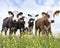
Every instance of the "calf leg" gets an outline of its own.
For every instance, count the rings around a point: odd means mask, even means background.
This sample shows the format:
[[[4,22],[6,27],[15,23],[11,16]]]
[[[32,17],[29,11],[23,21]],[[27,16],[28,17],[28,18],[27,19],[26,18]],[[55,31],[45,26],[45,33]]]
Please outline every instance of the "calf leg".
[[[41,29],[39,27],[39,38],[40,36]]]
[[[1,36],[4,30],[4,28],[2,28],[1,32]]]
[[[1,34],[4,30],[6,28],[2,25]]]
[[[35,28],[35,34],[37,37],[37,32],[38,28],[36,26]]]
[[[5,27],[5,35],[7,35],[7,30],[9,29]]]
[[[19,29],[20,31],[20,38],[22,35],[21,28]]]
[[[37,37],[37,31],[38,29],[37,24],[37,20],[35,23],[35,34]]]
[[[41,28],[42,35],[46,34],[45,33],[45,32],[44,28]]]
[[[4,29],[2,29],[1,32],[2,33]]]
[[[5,35],[7,35],[7,31],[8,29],[9,28],[6,27],[2,28],[1,33],[4,31],[5,33]]]
[[[15,35],[17,30],[17,29],[15,29],[14,32]]]
[[[43,36],[45,33],[44,25],[42,25],[40,26],[42,34]]]
[[[13,32],[12,28],[10,28],[9,34],[10,36]]]
[[[33,27],[29,27],[29,31],[32,35],[33,31],[32,33]]]
[[[48,29],[48,35],[50,33],[51,36],[53,36],[52,33],[51,28]]]

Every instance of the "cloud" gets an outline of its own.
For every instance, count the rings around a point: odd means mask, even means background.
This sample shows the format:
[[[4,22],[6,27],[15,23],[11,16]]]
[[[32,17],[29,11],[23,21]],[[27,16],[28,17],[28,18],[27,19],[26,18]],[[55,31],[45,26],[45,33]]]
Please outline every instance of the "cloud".
[[[50,1],[52,0],[46,0],[45,5],[49,7],[50,6],[54,4],[54,0]]]
[[[27,10],[49,10],[50,9],[56,8],[57,6],[58,5],[59,8],[59,5],[58,4],[59,4],[59,0],[57,1],[56,0],[52,0],[52,1],[51,0],[38,0],[36,1],[36,0],[6,0],[7,1],[3,0],[3,1],[1,1],[0,5],[3,9],[4,7],[8,8],[9,10],[26,10],[27,9]],[[37,4],[38,1],[40,2]],[[51,6],[54,5],[54,7]],[[1,4],[3,4],[1,5]],[[39,5],[39,4],[41,4]],[[2,5],[4,5],[2,6]],[[56,1],[56,2],[55,1]],[[58,3],[57,2],[58,2]],[[41,5],[41,6],[40,5]],[[57,9],[58,9],[58,8]]]

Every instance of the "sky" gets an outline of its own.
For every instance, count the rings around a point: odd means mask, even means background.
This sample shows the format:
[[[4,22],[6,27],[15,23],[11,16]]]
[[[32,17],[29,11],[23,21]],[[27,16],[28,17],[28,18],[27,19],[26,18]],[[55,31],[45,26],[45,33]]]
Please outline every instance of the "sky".
[[[7,16],[8,16],[8,12],[9,10],[12,11],[20,11],[18,12],[23,11],[24,15],[26,15],[28,13],[36,13],[34,14],[39,13],[41,16],[41,12],[46,11],[44,12],[51,10],[53,11],[60,10],[60,0],[0,0],[0,24],[1,24],[0,28],[1,28],[3,19],[4,18]],[[51,25],[53,26],[52,29],[54,32],[59,32],[60,30],[60,20],[59,22],[60,18],[60,15],[55,18],[55,23]]]

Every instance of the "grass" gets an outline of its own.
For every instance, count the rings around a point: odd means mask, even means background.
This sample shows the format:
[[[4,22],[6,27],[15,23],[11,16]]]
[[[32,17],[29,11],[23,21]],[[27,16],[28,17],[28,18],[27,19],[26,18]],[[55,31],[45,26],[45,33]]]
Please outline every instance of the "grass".
[[[60,38],[47,37],[39,37],[32,35],[27,34],[27,35],[24,36],[20,38],[20,37],[15,35],[7,36],[1,36],[0,34],[0,48],[60,48]]]

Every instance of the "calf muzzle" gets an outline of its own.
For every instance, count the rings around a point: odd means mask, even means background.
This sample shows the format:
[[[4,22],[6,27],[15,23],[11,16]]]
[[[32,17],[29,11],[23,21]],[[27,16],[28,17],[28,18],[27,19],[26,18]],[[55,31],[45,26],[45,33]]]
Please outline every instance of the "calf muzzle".
[[[51,20],[51,23],[54,23],[54,20]]]

